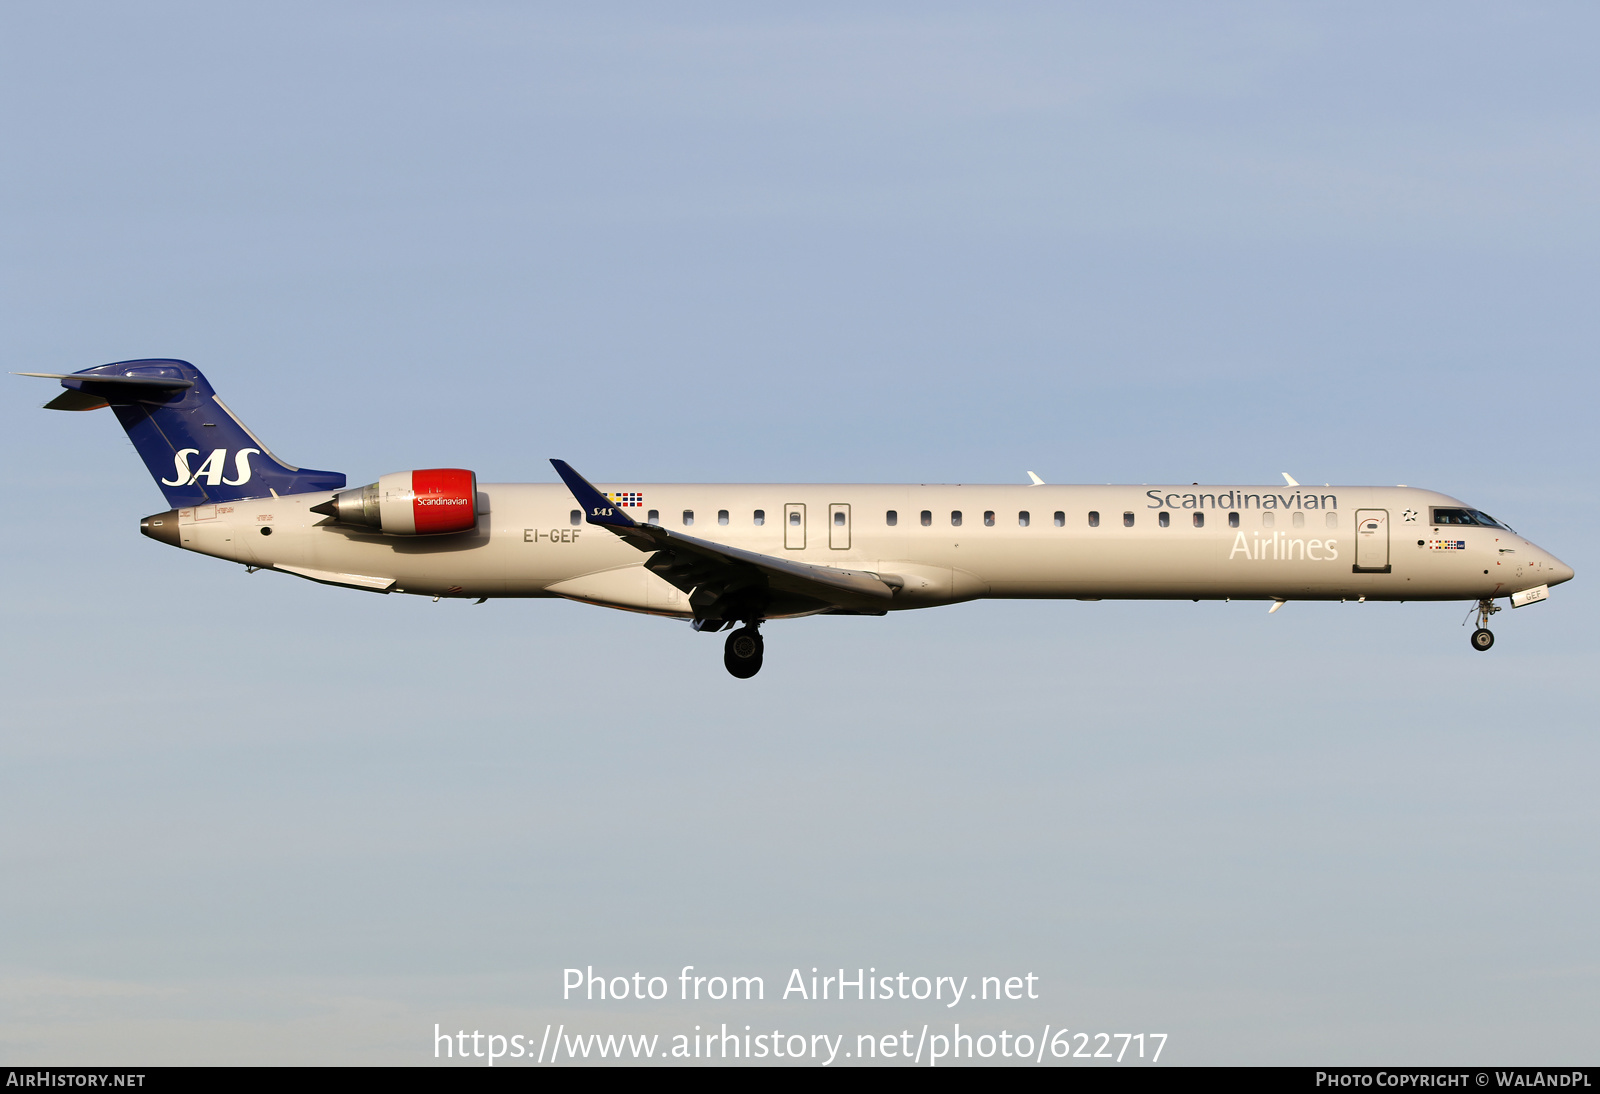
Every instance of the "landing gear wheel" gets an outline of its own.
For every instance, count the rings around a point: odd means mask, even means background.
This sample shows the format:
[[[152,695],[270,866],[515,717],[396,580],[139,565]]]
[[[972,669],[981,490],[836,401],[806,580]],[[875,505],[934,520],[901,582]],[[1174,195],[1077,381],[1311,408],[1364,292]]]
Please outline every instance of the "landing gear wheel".
[[[757,675],[763,664],[764,643],[762,637],[754,627],[745,626],[735,630],[728,636],[725,645],[724,663],[729,673],[738,679],[747,679]]]
[[[1492,615],[1497,613],[1502,609],[1491,599],[1485,598],[1478,601],[1475,610],[1477,627],[1473,632],[1470,639],[1472,647],[1480,652],[1489,650],[1494,645],[1494,637],[1488,626]]]

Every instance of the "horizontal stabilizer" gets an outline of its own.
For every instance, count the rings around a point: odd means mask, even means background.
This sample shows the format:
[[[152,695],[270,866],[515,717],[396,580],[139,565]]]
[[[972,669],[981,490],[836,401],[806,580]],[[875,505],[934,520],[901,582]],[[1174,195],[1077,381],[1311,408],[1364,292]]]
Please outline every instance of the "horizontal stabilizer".
[[[54,379],[68,382],[62,386],[77,388],[83,385],[114,390],[119,388],[130,393],[141,390],[145,392],[162,390],[173,391],[185,390],[194,386],[194,382],[179,377],[76,373],[64,374],[37,372],[15,372],[20,376]]]
[[[97,385],[128,385],[177,390],[187,389],[194,386],[192,381],[175,377],[147,376],[136,376],[76,373],[64,374],[37,372],[17,372],[13,375],[30,377],[91,382]]]
[[[67,411],[88,411],[111,406],[108,401],[98,396],[75,390],[67,390],[44,405],[44,409]]]
[[[191,381],[177,377],[64,374],[36,372],[18,372],[14,375],[58,380],[67,390],[45,405],[44,409],[68,411],[87,411],[109,406],[114,402],[137,401],[153,397],[163,397],[195,386]]]

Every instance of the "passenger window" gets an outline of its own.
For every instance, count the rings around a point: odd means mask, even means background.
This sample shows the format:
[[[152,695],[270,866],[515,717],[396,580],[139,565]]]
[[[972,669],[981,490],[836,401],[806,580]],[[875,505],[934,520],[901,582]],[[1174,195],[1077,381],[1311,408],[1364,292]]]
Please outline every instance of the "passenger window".
[[[1338,517],[1336,512],[1332,511],[1328,511],[1325,515],[1325,526],[1331,529],[1338,527]]]
[[[790,526],[797,527],[801,525],[801,513],[797,510],[789,512],[789,522]]]
[[[569,519],[571,526],[577,526],[581,524],[582,518],[582,514],[580,510],[571,510]]]
[[[958,527],[962,525],[962,515],[961,511],[951,511],[951,525]]]
[[[1230,512],[1228,516],[1228,526],[1231,528],[1238,528],[1240,525],[1240,514],[1237,512]]]
[[[1100,515],[1098,511],[1090,511],[1088,514],[1088,526],[1092,528],[1099,526],[1100,520]]]
[[[762,526],[765,522],[765,514],[764,510],[758,509],[753,512],[753,523],[757,526]]]
[[[993,511],[985,511],[983,519],[985,527],[990,527],[994,526],[995,520],[995,516]]]
[[[729,522],[729,512],[726,510],[719,510],[717,520],[719,525],[727,525]]]
[[[1293,527],[1302,529],[1305,525],[1305,515],[1303,511],[1297,511],[1292,514],[1291,521]]]
[[[682,514],[682,518],[684,526],[692,526],[694,522],[694,514],[692,510],[685,510]]]
[[[653,509],[648,511],[646,523],[654,525],[659,525],[660,523],[659,511]]]
[[[1193,515],[1193,525],[1197,528],[1204,528],[1205,518],[1203,513],[1197,511]]]
[[[1056,527],[1065,527],[1065,513],[1062,511],[1055,511],[1053,520]]]
[[[1269,511],[1262,514],[1262,526],[1265,528],[1271,528],[1275,526],[1275,514]]]
[[[1170,523],[1170,512],[1163,511],[1158,513],[1158,525],[1163,528],[1169,527]]]
[[[932,520],[932,516],[931,511],[923,510],[920,514],[920,522],[922,526],[927,527],[931,526]]]
[[[897,526],[898,516],[897,511],[893,510],[886,511],[886,524],[891,527]]]
[[[1021,527],[1028,527],[1030,523],[1030,514],[1026,511],[1021,511],[1018,515],[1018,522]]]
[[[1125,527],[1133,527],[1135,523],[1135,514],[1130,511],[1124,513],[1123,518]]]
[[[845,524],[845,515],[843,511],[836,511],[833,515],[833,524],[837,527],[843,527]]]

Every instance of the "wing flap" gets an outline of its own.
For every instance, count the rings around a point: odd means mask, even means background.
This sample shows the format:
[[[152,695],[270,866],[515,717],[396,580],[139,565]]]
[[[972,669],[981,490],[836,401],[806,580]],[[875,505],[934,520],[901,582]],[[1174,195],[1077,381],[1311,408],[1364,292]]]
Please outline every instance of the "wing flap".
[[[327,571],[278,563],[270,568],[326,584],[387,593],[396,583],[396,579]]]

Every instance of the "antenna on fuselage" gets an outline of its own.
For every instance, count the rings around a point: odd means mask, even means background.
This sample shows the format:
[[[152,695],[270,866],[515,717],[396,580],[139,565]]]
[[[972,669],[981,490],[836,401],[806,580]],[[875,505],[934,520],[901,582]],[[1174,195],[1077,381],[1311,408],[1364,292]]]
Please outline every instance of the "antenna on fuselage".
[[[1034,486],[1045,485],[1044,481],[1032,471],[1028,471],[1027,473],[1031,481],[1030,485]]]
[[[1289,487],[1298,487],[1301,485],[1291,476],[1286,472],[1281,472],[1282,475]]]

